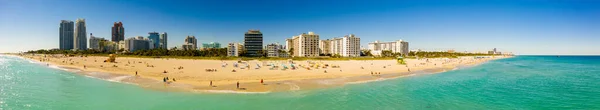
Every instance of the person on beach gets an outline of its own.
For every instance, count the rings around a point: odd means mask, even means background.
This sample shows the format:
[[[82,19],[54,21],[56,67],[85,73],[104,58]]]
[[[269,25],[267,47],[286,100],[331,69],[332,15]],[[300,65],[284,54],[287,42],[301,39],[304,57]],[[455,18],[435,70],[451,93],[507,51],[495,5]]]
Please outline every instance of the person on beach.
[[[166,84],[167,80],[166,78],[165,78],[163,78],[163,82],[165,82]]]
[[[237,83],[237,86],[236,86],[238,90],[240,85],[239,80]]]
[[[260,82],[262,85],[264,83],[262,78]]]
[[[213,87],[213,83],[211,79],[210,84],[210,86]]]
[[[138,76],[138,72],[136,70],[135,75]]]

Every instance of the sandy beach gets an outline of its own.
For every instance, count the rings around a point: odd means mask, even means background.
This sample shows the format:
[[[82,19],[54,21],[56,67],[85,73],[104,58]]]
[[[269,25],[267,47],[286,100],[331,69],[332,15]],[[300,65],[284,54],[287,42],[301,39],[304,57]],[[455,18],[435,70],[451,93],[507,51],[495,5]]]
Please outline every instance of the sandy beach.
[[[109,57],[92,56],[82,57],[78,56],[74,57],[67,57],[63,55],[48,55],[38,54],[36,55],[28,54],[21,57],[45,63],[49,66],[53,65],[58,67],[79,70],[84,74],[123,82],[135,83],[143,87],[160,89],[164,87],[203,92],[237,92],[260,93],[306,89],[323,88],[355,83],[361,83],[405,76],[417,73],[436,73],[451,70],[460,66],[470,66],[483,63],[492,60],[510,57],[511,56],[492,56],[476,58],[474,56],[454,58],[405,59],[406,65],[399,65],[396,60],[348,60],[344,61],[320,60],[293,61],[289,60],[265,61],[254,60],[250,61],[226,60],[204,60],[182,59],[156,58],[140,58],[118,57],[115,63],[107,63],[103,61]],[[168,76],[166,83],[164,82]],[[237,86],[239,82],[239,89]]]

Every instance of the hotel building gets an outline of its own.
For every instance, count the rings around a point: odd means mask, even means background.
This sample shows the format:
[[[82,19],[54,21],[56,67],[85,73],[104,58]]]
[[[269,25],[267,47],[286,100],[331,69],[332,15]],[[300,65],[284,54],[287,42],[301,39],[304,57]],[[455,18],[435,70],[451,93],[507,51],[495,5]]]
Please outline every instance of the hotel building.
[[[183,43],[182,48],[184,50],[197,50],[197,38],[196,40],[195,36],[187,36],[184,41],[184,45]]]
[[[267,57],[280,57],[280,51],[284,51],[283,46],[277,43],[272,43],[274,44],[268,44],[266,47]]]
[[[286,45],[289,45],[288,49],[293,49],[293,54],[290,56],[303,57],[314,57],[319,56],[319,35],[314,33],[315,32],[308,32],[308,35],[307,33],[303,33],[297,36],[293,36],[292,38],[287,40],[286,41]],[[287,42],[290,40],[291,40],[291,44],[287,44]]]
[[[335,38],[331,40],[327,40],[324,42],[329,41],[329,43],[324,43],[329,45],[329,48],[325,47],[324,46],[322,50],[330,50],[326,52],[328,52],[332,55],[338,54],[339,55],[345,57],[356,57],[360,56],[360,38],[359,38],[352,34],[339,38]]]
[[[129,51],[130,52],[134,52],[138,50],[144,50],[151,49],[150,46],[151,46],[153,42],[149,39],[142,36],[136,36],[138,37],[129,38],[125,40],[125,50]]]
[[[380,56],[382,51],[387,50],[389,50],[393,52],[394,53],[400,53],[403,55],[408,55],[409,51],[409,49],[408,51],[409,46],[408,42],[401,40],[396,40],[398,41],[388,42],[384,42],[376,41],[368,44],[368,48],[371,52],[371,54],[376,56]]]
[[[239,56],[242,51],[243,51],[244,47],[244,45],[240,43],[229,43],[227,47],[227,56],[235,56],[235,57]]]
[[[101,50],[100,44],[101,40],[104,40],[104,38],[102,38],[94,37],[92,33],[90,33],[89,44],[89,48],[95,50]]]

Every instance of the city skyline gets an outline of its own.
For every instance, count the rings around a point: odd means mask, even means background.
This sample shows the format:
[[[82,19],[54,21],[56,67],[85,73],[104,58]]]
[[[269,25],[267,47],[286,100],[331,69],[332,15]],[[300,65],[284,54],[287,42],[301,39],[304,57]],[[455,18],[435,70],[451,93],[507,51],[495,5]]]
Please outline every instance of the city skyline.
[[[210,6],[217,4],[228,4],[223,2],[210,2],[206,1],[183,3],[172,2],[166,3],[155,1],[44,1],[0,1],[0,10],[5,16],[0,17],[0,29],[9,36],[7,40],[0,41],[3,45],[16,45],[20,42],[35,42],[35,45],[13,46],[0,46],[0,52],[13,52],[42,49],[59,48],[59,35],[57,22],[61,20],[70,20],[84,17],[87,33],[94,33],[95,37],[111,39],[112,35],[111,28],[115,22],[122,22],[126,28],[124,37],[146,36],[148,32],[169,32],[168,48],[183,45],[182,39],[189,35],[196,36],[199,42],[217,42],[224,44],[231,42],[243,42],[243,33],[250,29],[259,29],[264,35],[264,44],[277,43],[284,44],[286,38],[309,31],[318,32],[322,38],[334,38],[340,35],[354,34],[361,37],[361,47],[366,48],[367,43],[377,41],[391,41],[401,39],[411,42],[410,50],[420,49],[429,50],[486,51],[496,47],[500,51],[509,51],[519,54],[600,54],[600,50],[594,48],[600,45],[594,42],[600,40],[599,34],[600,26],[598,21],[600,9],[595,1],[478,1],[474,2],[456,1],[381,1],[377,2],[355,1],[342,2],[320,1],[315,1],[311,3],[315,9],[302,8],[297,10],[284,7],[309,3],[308,1],[298,2],[275,2],[271,1],[255,2],[245,1],[220,7]],[[106,9],[102,5],[112,4],[125,7],[114,9]],[[255,9],[246,9],[244,4],[254,4],[264,7]],[[203,7],[197,9],[176,7],[181,5]],[[57,8],[71,6],[80,7],[75,10],[71,8]],[[98,6],[78,5],[91,3],[98,4]],[[132,9],[116,13],[121,8]],[[355,6],[357,9],[347,9],[346,6]],[[164,4],[165,8],[155,7]]]

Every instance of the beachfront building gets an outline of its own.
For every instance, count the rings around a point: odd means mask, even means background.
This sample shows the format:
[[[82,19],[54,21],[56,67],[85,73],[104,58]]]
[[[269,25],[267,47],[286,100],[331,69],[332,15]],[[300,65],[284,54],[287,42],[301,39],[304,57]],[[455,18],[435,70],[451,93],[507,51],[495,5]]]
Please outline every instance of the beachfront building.
[[[197,38],[196,40],[195,36],[187,36],[185,39],[184,44],[182,46],[182,50],[196,50],[197,48]]]
[[[277,43],[272,43],[274,44],[268,44],[266,47],[267,57],[280,57],[280,53],[283,53],[279,51],[284,51],[283,46]]]
[[[320,40],[319,43],[319,48],[320,54],[329,55],[331,55],[331,41],[333,40],[327,39],[325,40]]]
[[[350,34],[340,38],[335,38],[331,40],[330,39],[329,48],[330,49],[329,51],[331,55],[337,55],[335,54],[345,57],[356,57],[360,56],[360,38],[355,36],[354,34]]]
[[[408,55],[409,51],[408,48],[409,46],[408,42],[401,40],[396,40],[398,41],[388,42],[384,42],[376,41],[368,44],[368,48],[371,52],[372,55],[376,56],[380,56],[382,51],[387,50],[389,50],[394,53],[400,53],[403,55]]]
[[[262,51],[263,47],[263,34],[258,30],[250,30],[244,34],[244,50],[246,50],[246,56],[253,56],[251,57],[261,56],[260,53],[257,52]]]
[[[203,43],[202,45],[203,49],[212,49],[221,48],[221,44],[217,42],[212,42],[208,43]]]
[[[403,55],[408,55],[408,42],[401,40],[396,40],[398,41],[388,42],[381,42],[377,41],[370,43],[369,44],[369,50],[371,50],[371,54],[375,56],[380,56],[382,51],[387,50],[392,51],[392,53],[399,53]]]
[[[168,36],[167,38],[167,33],[165,32],[161,33],[160,36],[159,47],[163,49],[168,49],[167,40]]]
[[[74,49],[79,50],[85,50],[87,49],[87,45],[86,28],[85,19],[80,19],[82,18],[78,19],[77,19],[75,23],[74,38]]]
[[[192,44],[182,44],[181,48],[179,49],[182,50],[195,50],[194,45]]]
[[[74,45],[73,42],[74,44],[74,23],[73,21],[65,20],[61,20],[61,22],[59,26],[59,49],[64,50],[69,50],[73,49]]]
[[[102,38],[99,42],[99,47],[100,49],[98,50],[106,52],[111,52],[119,50],[119,43],[117,42],[110,41],[103,39]],[[124,43],[124,41],[119,41],[122,42]]]
[[[111,41],[115,42],[119,42],[124,40],[124,32],[125,32],[122,22],[114,22],[113,26],[111,31],[112,33]]]
[[[101,50],[100,45],[100,41],[105,39],[103,38],[94,37],[92,33],[90,33],[89,44],[89,48],[95,50]]]
[[[133,52],[139,50],[146,50],[151,49],[150,46],[152,45],[153,41],[147,38],[142,37],[144,36],[138,36],[136,37],[129,38],[125,40],[125,50],[130,51],[128,52]]]
[[[244,45],[240,43],[229,43],[227,47],[227,56],[234,56],[236,57],[240,55],[244,48]]]
[[[293,36],[291,39],[292,43],[289,48],[292,49],[293,49],[292,52],[291,56],[300,57],[314,57],[319,56],[319,35],[314,33],[315,32],[308,32],[308,35],[307,33],[303,33],[297,36]]]
[[[149,32],[148,35],[149,33],[148,39],[152,40],[153,43],[151,45],[150,43],[150,47],[151,49],[155,48],[159,48],[160,44],[160,42],[159,33],[157,32]]]
[[[124,39],[123,41],[115,42],[117,45],[116,51],[117,50],[121,50],[121,49],[125,50],[126,47]]]

